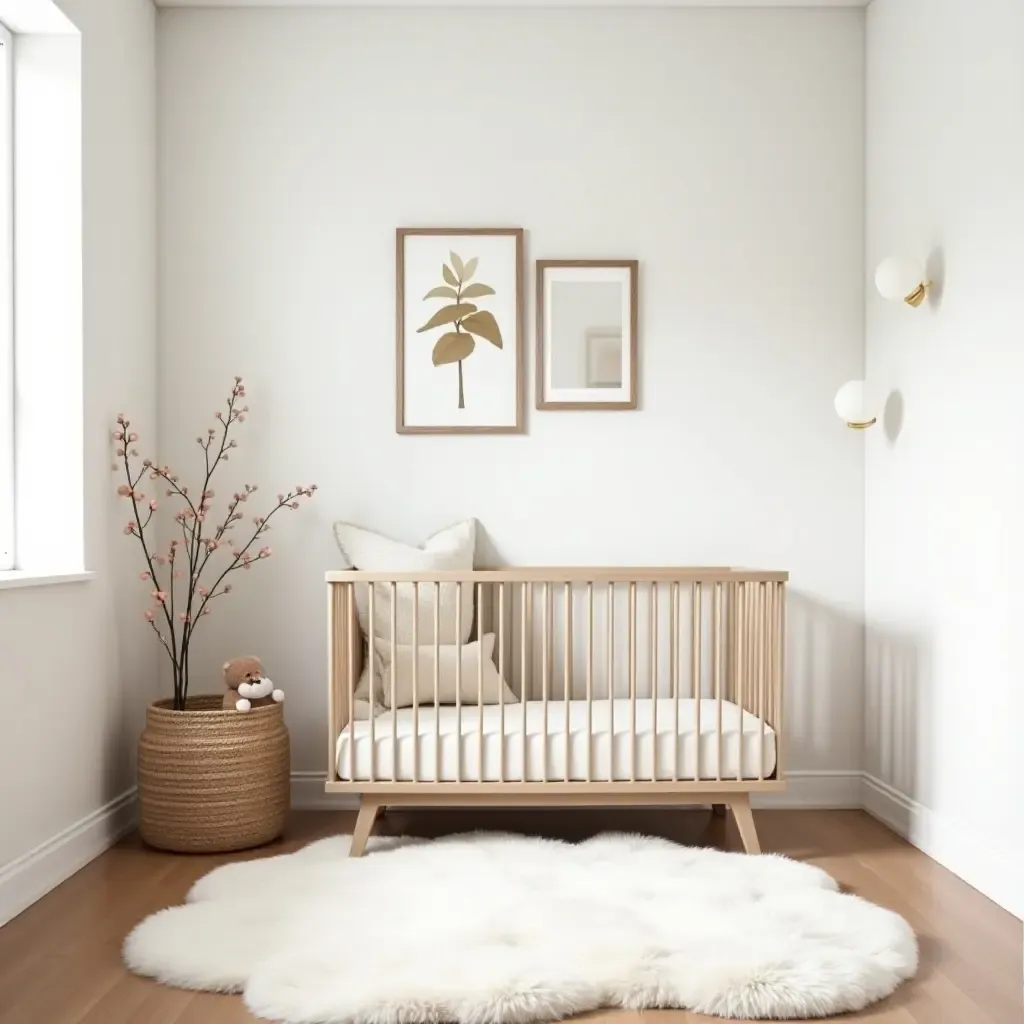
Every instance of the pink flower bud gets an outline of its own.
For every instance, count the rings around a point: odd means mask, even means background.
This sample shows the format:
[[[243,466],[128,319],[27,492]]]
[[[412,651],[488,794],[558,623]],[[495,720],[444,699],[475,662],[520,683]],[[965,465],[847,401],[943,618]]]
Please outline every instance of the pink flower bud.
[[[233,439],[228,443],[228,448],[237,448],[237,443],[238,442]]]
[[[269,547],[264,547],[259,550],[258,557],[262,558],[266,558],[272,556],[272,549]]]
[[[293,509],[297,509],[299,508],[299,504],[297,501],[293,501],[290,506]]]
[[[162,566],[167,564],[167,558],[162,555],[154,555],[153,561],[158,565]]]
[[[127,497],[131,496],[132,492],[131,488],[127,485],[121,484],[117,489],[117,494],[122,497]]]
[[[246,418],[244,414],[237,414],[237,418],[239,422],[244,422],[245,418]]]
[[[143,614],[145,619],[150,622],[154,621],[155,616],[154,611],[148,608]]]
[[[198,595],[205,598],[209,593],[208,589],[204,586],[200,586],[198,589]]]
[[[231,584],[226,584],[223,589],[223,593],[226,594],[230,593],[233,589]]]
[[[151,573],[148,571],[144,571],[139,574],[139,579],[145,581],[149,580],[151,577]]]
[[[118,413],[116,419],[118,424],[123,424],[125,418],[123,413]]]
[[[138,439],[138,433],[133,432],[128,435],[127,440],[130,442],[136,442]]]
[[[152,461],[147,458],[143,460],[143,466],[146,468],[150,468],[152,465]]]
[[[126,454],[123,448],[119,448],[118,450],[117,448],[116,454],[118,457],[122,457]]]
[[[203,438],[197,435],[196,439],[196,443],[198,444],[202,444],[203,442]]]
[[[136,526],[135,522],[130,522],[125,525],[124,531],[125,534],[136,534]]]
[[[121,431],[116,431],[113,436],[115,440],[120,441],[124,440],[124,433]]]
[[[243,378],[240,376],[236,375],[234,378],[235,383],[238,384],[242,382]]]
[[[167,592],[160,590],[154,590],[151,595],[156,601],[162,604],[167,598]]]
[[[201,614],[204,616],[208,615],[211,613],[211,609],[205,607]]]
[[[188,613],[183,612],[179,614],[179,619],[183,622],[187,622],[189,619]]]
[[[150,500],[149,507],[150,511],[155,511],[158,506],[157,500]]]

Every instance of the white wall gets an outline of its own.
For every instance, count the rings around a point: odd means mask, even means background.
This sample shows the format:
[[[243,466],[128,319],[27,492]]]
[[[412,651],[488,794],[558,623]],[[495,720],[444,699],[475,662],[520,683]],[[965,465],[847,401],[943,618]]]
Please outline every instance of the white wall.
[[[130,591],[134,561],[115,525],[110,466],[109,420],[125,406],[137,412],[144,428],[155,429],[155,13],[149,0],[62,0],[61,6],[82,33],[85,446],[85,550],[87,567],[97,572],[88,583],[0,591],[0,653],[5,693],[18,695],[0,720],[0,776],[4,779],[0,836],[0,920],[54,882],[54,873],[71,869],[118,819],[119,797],[134,784],[132,764],[141,707],[155,690],[156,656]],[[69,843],[50,845],[38,856],[17,860],[70,828]]]
[[[939,284],[921,310],[887,304],[872,291],[867,306],[867,368],[869,384],[885,410],[880,427],[867,433],[866,592],[868,631],[865,737],[869,805],[913,837],[925,850],[1020,916],[1024,916],[1024,879],[1019,851],[1024,843],[1024,748],[1019,735],[1021,704],[1020,631],[1024,569],[1022,458],[1024,353],[1018,283],[1024,274],[1024,6],[1017,0],[875,0],[867,15],[867,265],[903,249],[928,260],[930,274]]]
[[[477,516],[489,535],[484,557],[489,563],[730,563],[792,570],[790,707],[794,768],[858,772],[861,758],[863,439],[841,428],[830,406],[837,385],[863,372],[863,12],[794,10],[439,10],[163,10],[159,34],[161,435],[171,463],[195,465],[195,440],[235,372],[246,375],[253,415],[231,475],[269,490],[300,481],[320,483],[315,503],[276,528],[274,560],[252,572],[208,626],[195,656],[199,688],[218,689],[217,668],[225,657],[253,650],[286,692],[296,769],[324,770],[325,658],[322,571],[340,564],[328,526],[343,516],[413,542],[468,514]],[[642,409],[634,413],[529,413],[526,437],[398,437],[394,431],[394,231],[399,225],[525,226],[528,258],[640,258]]]

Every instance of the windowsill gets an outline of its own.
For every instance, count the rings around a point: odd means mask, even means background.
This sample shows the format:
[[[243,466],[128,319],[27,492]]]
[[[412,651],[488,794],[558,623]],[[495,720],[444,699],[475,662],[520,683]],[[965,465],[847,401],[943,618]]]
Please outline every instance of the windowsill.
[[[88,571],[68,572],[61,573],[53,571],[41,572],[34,572],[22,570],[0,570],[0,590],[27,587],[56,585],[86,582],[95,578],[96,573]]]

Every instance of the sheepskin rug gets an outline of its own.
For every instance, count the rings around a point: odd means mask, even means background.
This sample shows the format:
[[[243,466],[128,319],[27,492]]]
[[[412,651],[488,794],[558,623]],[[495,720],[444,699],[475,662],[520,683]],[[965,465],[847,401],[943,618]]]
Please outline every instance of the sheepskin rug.
[[[861,1008],[890,994],[917,970],[917,944],[912,930],[899,915],[837,890],[836,882],[820,869],[781,857],[722,853],[634,835],[603,834],[580,844],[491,833],[474,833],[433,840],[373,838],[363,859],[347,859],[348,835],[316,842],[297,853],[222,866],[195,883],[185,906],[166,909],[141,922],[124,942],[124,961],[137,973],[183,988],[242,993],[250,1010],[259,1017],[296,1024],[415,1024],[549,1021],[600,1007],[678,1007],[727,1018],[766,1019],[821,1017]]]

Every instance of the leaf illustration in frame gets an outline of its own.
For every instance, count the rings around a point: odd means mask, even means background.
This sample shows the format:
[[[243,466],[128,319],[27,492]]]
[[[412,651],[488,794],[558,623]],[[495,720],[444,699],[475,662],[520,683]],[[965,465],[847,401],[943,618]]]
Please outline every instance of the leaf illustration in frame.
[[[460,282],[456,276],[452,271],[447,264],[443,264],[442,271],[443,279],[450,285],[454,287],[458,286]]]
[[[450,250],[450,262],[453,269],[460,281],[463,279],[464,267],[463,262],[456,252]]]
[[[504,347],[499,326],[492,313],[486,310],[482,310],[461,318],[463,329],[487,340],[500,349]]]
[[[477,298],[496,294],[494,289],[487,285],[480,283],[474,283],[468,285],[463,288],[461,293],[463,298]]]
[[[422,326],[418,328],[417,333],[422,333],[435,327],[454,322],[476,312],[478,307],[471,303],[460,303],[443,307],[439,310]]]
[[[432,298],[445,298],[458,299],[458,293],[454,288],[443,285],[433,288],[424,296],[423,302]]]
[[[475,341],[468,333],[452,332],[443,335],[435,344],[432,355],[432,361],[434,366],[457,362],[468,357],[475,350]]]
[[[478,257],[473,257],[465,262],[461,274],[461,281],[464,283],[470,280],[475,272],[478,264]]]

